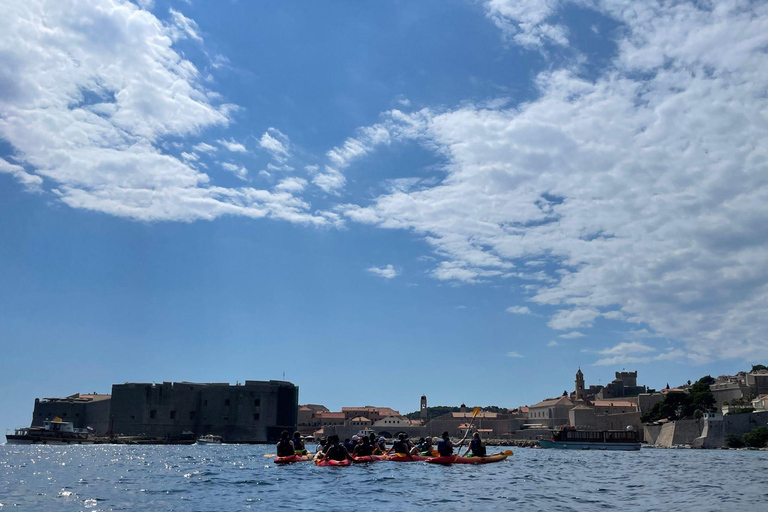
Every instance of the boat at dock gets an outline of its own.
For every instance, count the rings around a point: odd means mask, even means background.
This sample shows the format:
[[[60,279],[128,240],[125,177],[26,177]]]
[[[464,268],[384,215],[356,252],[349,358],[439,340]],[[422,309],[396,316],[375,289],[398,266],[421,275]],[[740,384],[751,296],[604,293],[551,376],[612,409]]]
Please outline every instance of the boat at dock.
[[[96,440],[92,428],[75,428],[72,422],[66,422],[57,417],[53,420],[49,421],[45,421],[43,426],[21,428],[15,429],[13,434],[6,433],[6,438],[7,444],[41,444],[60,445],[83,444],[93,444]]]
[[[641,444],[638,439],[638,434],[633,430],[619,431],[595,431],[568,429],[564,429],[554,432],[550,440],[540,440],[539,443],[542,448],[567,449],[588,450],[609,450],[632,451],[640,450]]]
[[[221,436],[209,434],[210,435],[205,435],[198,438],[196,444],[199,445],[218,445],[222,444],[222,438]]]

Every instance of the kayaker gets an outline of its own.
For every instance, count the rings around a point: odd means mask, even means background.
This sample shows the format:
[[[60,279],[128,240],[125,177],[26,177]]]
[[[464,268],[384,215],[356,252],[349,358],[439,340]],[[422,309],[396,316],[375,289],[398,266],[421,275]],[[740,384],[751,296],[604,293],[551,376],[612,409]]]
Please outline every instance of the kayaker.
[[[304,455],[308,454],[303,440],[300,431],[293,432],[293,438],[292,440],[294,447],[295,452]]]
[[[316,453],[322,453],[325,451],[325,447],[327,443],[327,439],[325,438],[321,438],[318,442],[317,446],[316,447]]]
[[[437,449],[440,457],[444,457],[453,455],[453,445],[450,439],[449,433],[446,431],[442,433],[441,439],[437,445]]]
[[[348,452],[352,453],[354,450],[354,445],[350,439],[351,438],[345,438],[343,445],[347,450]]]
[[[373,454],[373,448],[368,437],[363,436],[361,441],[355,446],[353,453],[353,457],[360,457],[369,456]]]
[[[382,436],[380,436],[377,441],[377,446],[379,450],[382,454],[386,453],[387,450],[386,445],[386,439]]]
[[[429,437],[420,439],[420,443],[418,445],[411,449],[411,455],[432,456],[432,441],[431,437]]]
[[[341,461],[348,459],[353,460],[351,456],[345,447],[340,443],[339,436],[334,434],[330,436],[328,440],[329,444],[325,452],[325,458],[327,459]]]
[[[289,432],[285,429],[281,434],[281,438],[276,447],[277,457],[285,457],[290,456],[295,454],[295,449],[292,441],[291,441]]]
[[[374,450],[374,454],[376,454],[376,450],[378,449],[377,444],[377,438],[374,432],[371,432],[368,437],[369,437],[369,441],[371,445]]]
[[[411,448],[407,441],[407,436],[401,433],[398,437],[398,440],[394,442],[393,446],[387,451],[387,455],[388,454],[394,451],[397,455],[406,455],[411,458]]]
[[[473,439],[471,440],[465,456],[471,451],[473,457],[486,457],[486,449],[483,445],[479,433],[475,432],[473,435]]]

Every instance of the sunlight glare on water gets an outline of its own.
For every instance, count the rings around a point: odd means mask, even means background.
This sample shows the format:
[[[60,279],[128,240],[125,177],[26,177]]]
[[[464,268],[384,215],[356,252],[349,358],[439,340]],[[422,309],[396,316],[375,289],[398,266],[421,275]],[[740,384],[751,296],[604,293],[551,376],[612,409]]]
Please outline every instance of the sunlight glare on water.
[[[446,467],[421,463],[378,462],[339,468],[317,467],[307,462],[278,467],[263,455],[274,451],[272,446],[225,445],[221,446],[122,446],[102,445],[65,447],[41,446],[0,446],[0,509],[31,511],[117,511],[140,510],[164,511],[333,510],[504,510],[589,510],[593,509],[638,510],[764,510],[768,497],[768,452],[643,449],[639,452],[598,452],[558,450],[514,449],[515,455],[504,462],[480,466],[458,465]]]

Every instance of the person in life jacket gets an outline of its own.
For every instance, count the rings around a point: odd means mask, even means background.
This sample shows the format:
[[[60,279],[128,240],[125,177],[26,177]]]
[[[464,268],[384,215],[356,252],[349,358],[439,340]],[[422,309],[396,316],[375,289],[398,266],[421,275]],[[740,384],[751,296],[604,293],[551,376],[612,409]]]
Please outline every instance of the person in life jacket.
[[[293,433],[293,437],[292,441],[294,446],[294,449],[297,454],[306,455],[307,451],[303,440],[300,432],[297,431]]]
[[[363,457],[373,455],[373,447],[370,442],[370,440],[367,436],[363,436],[361,440],[355,447],[353,453],[353,457]]]
[[[479,433],[475,432],[467,450],[465,453],[465,457],[471,450],[473,457],[486,457],[486,449],[483,445]]]
[[[351,453],[355,450],[354,449],[356,443],[352,441],[348,438],[347,437],[344,441],[343,445],[347,450],[347,451]]]
[[[289,439],[289,432],[284,430],[281,434],[281,440],[276,444],[277,457],[285,457],[290,456],[295,454],[295,450],[293,442]]]
[[[377,438],[375,434],[376,433],[371,432],[369,436],[369,441],[373,449],[375,454],[379,455],[384,453],[379,449],[379,447],[377,442]]]
[[[413,455],[432,456],[432,441],[431,437],[430,437],[420,439],[420,443],[413,448],[412,447],[411,454]]]
[[[407,440],[407,436],[401,433],[398,437],[398,440],[394,442],[393,446],[387,451],[387,455],[394,451],[397,455],[407,455],[410,459],[411,455],[410,452],[411,448]]]
[[[348,459],[353,460],[351,456],[345,447],[340,443],[339,436],[334,434],[328,438],[329,443],[325,451],[325,458],[330,460],[334,460],[341,461]]]
[[[437,445],[438,452],[440,457],[445,457],[453,455],[453,445],[450,439],[449,433],[447,431],[443,432],[440,440]]]

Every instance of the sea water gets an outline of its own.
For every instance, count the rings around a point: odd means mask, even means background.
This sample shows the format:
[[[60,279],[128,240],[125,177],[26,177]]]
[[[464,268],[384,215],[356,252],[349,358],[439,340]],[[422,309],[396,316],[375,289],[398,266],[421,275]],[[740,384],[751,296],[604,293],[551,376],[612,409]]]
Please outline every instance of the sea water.
[[[374,510],[400,511],[409,510],[623,510],[768,511],[768,451],[723,451],[643,449],[637,452],[603,452],[512,448],[516,454],[500,464],[472,465],[437,466],[419,462],[377,462],[346,467],[315,467],[311,462],[277,466],[265,455],[275,447],[246,445],[189,446],[0,446],[0,511],[147,511]]]

